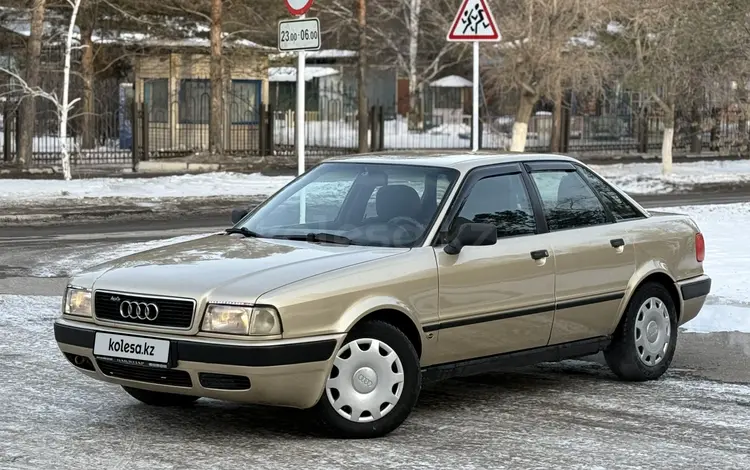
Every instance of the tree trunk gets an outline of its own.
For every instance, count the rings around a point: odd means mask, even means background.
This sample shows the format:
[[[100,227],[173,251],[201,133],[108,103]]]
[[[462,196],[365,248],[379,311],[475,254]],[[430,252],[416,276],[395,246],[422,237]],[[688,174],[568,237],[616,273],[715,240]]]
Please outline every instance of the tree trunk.
[[[358,0],[359,47],[358,54],[358,132],[359,136],[358,141],[358,149],[360,153],[364,153],[369,150],[368,139],[368,106],[366,82],[367,66],[366,56],[367,52],[366,19],[366,0]]]
[[[94,82],[94,53],[92,37],[93,27],[92,11],[86,11],[80,29],[83,48],[81,68],[82,68],[83,92],[82,140],[82,149],[92,149],[95,147],[96,123],[95,104],[93,86]],[[89,2],[92,0],[83,0]]]
[[[562,122],[562,100],[563,102],[562,89],[559,80],[558,81],[555,88],[554,99],[554,106],[552,120],[550,151],[554,153],[560,152],[561,148]]]
[[[697,99],[692,103],[691,112],[691,124],[690,128],[691,138],[691,153],[696,154],[700,154],[702,149],[702,125],[701,104]]]
[[[662,146],[662,174],[670,174],[672,170],[672,150],[674,138],[675,110],[674,105],[672,102],[666,104],[664,111],[664,130]]]
[[[211,154],[219,154],[223,153],[223,87],[222,58],[222,0],[211,0],[210,59],[210,72],[211,94],[210,116],[209,127],[209,146]]]
[[[418,130],[423,128],[423,121],[420,117],[421,101],[419,93],[418,74],[417,62],[419,51],[419,32],[421,8],[421,0],[409,0],[409,60],[408,65],[409,95],[410,99],[409,116],[409,129]]]
[[[45,0],[33,0],[32,4],[30,34],[27,45],[27,58],[26,73],[24,78],[29,88],[33,89],[39,86],[39,77],[41,49],[45,11]],[[19,112],[22,125],[18,130],[20,142],[16,157],[19,164],[29,167],[32,163],[33,142],[36,120],[36,114],[35,97],[27,96],[22,100]]]
[[[530,120],[533,107],[536,101],[536,96],[524,90],[521,94],[519,105],[513,127],[511,147],[511,152],[523,152],[525,148],[528,129],[528,124]]]
[[[81,2],[81,0],[75,0],[66,38],[66,42],[63,77],[62,101],[59,105],[60,116],[59,121],[59,137],[60,143],[62,168],[65,180],[71,180],[70,155],[67,140],[67,130],[69,110],[77,99],[69,103],[70,74],[71,70],[71,53],[73,36],[76,23],[76,19]]]

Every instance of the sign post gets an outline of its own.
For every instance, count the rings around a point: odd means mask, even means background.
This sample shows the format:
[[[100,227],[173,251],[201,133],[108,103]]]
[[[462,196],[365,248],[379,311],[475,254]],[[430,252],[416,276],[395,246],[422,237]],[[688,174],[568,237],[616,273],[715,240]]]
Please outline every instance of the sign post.
[[[305,154],[304,150],[305,136],[304,122],[305,106],[305,50],[320,50],[320,24],[317,18],[306,19],[305,16],[315,0],[284,0],[286,7],[291,14],[300,17],[295,20],[283,20],[278,23],[278,48],[280,52],[291,51],[297,51],[296,109],[295,114],[295,149],[298,159],[298,174],[301,175],[305,170]]]
[[[480,80],[479,73],[479,42],[496,42],[502,39],[493,16],[487,5],[485,0],[463,0],[462,4],[458,10],[447,37],[449,42],[473,42],[473,70],[472,115],[472,151],[479,151],[479,97],[480,89],[479,84]]]
[[[281,20],[278,25],[278,48],[280,52],[291,51],[297,51],[297,65],[295,127],[295,148],[298,160],[298,175],[302,175],[305,171],[305,50],[319,50],[321,43],[320,24],[317,18],[307,19],[305,16],[315,0],[284,0],[286,7],[291,14],[300,18],[293,20]],[[306,223],[306,196],[304,190],[300,195],[300,206],[299,219],[300,223]]]

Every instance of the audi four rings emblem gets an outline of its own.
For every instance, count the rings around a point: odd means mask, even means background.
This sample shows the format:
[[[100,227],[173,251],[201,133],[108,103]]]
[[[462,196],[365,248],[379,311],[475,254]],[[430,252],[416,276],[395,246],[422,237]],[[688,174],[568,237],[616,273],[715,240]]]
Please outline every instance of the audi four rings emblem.
[[[159,311],[157,304],[152,303],[129,301],[123,301],[120,305],[119,309],[120,315],[124,318],[136,319],[154,321],[158,317]]]

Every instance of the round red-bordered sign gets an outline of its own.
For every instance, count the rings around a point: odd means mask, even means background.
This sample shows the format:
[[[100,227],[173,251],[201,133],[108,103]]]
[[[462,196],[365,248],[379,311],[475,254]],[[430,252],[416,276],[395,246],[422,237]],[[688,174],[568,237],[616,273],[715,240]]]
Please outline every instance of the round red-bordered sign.
[[[293,15],[301,15],[306,14],[313,4],[314,0],[284,0],[287,8],[289,12]]]

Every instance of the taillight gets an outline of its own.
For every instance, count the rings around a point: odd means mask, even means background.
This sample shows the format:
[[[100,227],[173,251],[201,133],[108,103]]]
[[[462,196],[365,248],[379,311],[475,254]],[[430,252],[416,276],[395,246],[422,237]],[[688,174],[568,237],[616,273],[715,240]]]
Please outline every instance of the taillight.
[[[697,262],[703,262],[705,257],[705,241],[702,233],[698,232],[695,236],[696,258]]]

